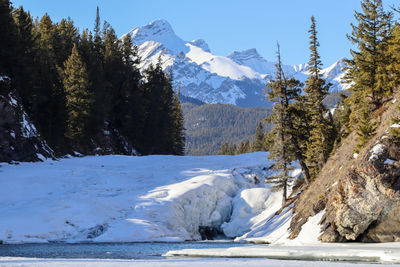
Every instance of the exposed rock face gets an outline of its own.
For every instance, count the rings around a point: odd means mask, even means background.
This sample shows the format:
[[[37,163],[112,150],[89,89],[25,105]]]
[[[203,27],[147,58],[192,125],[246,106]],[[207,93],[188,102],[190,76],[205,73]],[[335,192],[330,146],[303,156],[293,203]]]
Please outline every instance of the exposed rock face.
[[[65,152],[55,151],[50,148],[37,130],[35,126],[30,120],[21,103],[14,94],[11,93],[5,96],[0,94],[0,162],[6,162],[10,163],[14,161],[39,161],[48,158],[54,158],[57,156],[63,156]],[[104,130],[92,137],[91,142],[85,146],[74,144],[70,144],[70,148],[68,152],[78,157],[82,154],[89,155],[97,154],[102,155],[113,154],[136,155],[136,151],[133,146],[126,137],[119,133],[119,131],[105,122]],[[8,86],[10,85],[2,83],[1,86]]]
[[[325,209],[325,213],[320,222],[322,231],[319,239],[325,242],[343,242],[348,241],[371,242],[391,242],[400,241],[400,141],[390,134],[391,118],[397,116],[396,105],[390,101],[372,115],[379,124],[376,134],[360,152],[359,155],[353,155],[354,148],[357,143],[357,136],[354,132],[346,138],[327,162],[316,179],[299,197],[296,202],[290,228],[291,232],[290,238],[296,238],[308,217],[312,216]]]
[[[327,242],[347,240],[355,240],[369,242],[387,242],[400,241],[400,196],[400,169],[399,158],[400,144],[394,138],[383,135],[376,143],[372,145],[367,153],[365,153],[359,164],[352,167],[343,178],[342,176],[338,183],[329,195],[327,205],[333,205],[330,208],[325,221],[326,228],[325,232],[321,235],[321,240]]]
[[[54,157],[54,153],[42,139],[33,124],[29,120],[27,115],[16,99],[11,93],[7,96],[0,96],[0,162],[25,161],[38,161],[44,158],[50,158]]]

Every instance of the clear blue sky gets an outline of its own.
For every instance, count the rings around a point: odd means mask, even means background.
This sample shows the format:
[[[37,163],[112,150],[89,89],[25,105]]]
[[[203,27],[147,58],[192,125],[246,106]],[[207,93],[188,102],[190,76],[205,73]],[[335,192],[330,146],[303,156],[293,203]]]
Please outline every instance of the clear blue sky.
[[[35,17],[41,17],[46,11],[55,22],[70,16],[81,30],[85,28],[93,29],[96,7],[99,6],[101,19],[109,22],[114,28],[119,36],[138,26],[144,25],[154,20],[163,18],[170,22],[176,34],[183,39],[188,41],[202,37],[209,45],[212,52],[218,55],[227,55],[234,51],[239,51],[251,48],[256,48],[260,54],[268,60],[275,61],[275,48],[276,40],[280,42],[283,61],[287,64],[294,64],[307,63],[309,54],[308,47],[308,32],[311,14],[316,17],[320,44],[320,53],[324,66],[328,66],[339,58],[348,56],[351,45],[345,35],[351,31],[350,22],[354,21],[353,15],[355,9],[360,10],[360,0],[355,0],[11,0],[15,7],[22,5]],[[393,5],[400,6],[400,0],[382,0],[387,8]]]

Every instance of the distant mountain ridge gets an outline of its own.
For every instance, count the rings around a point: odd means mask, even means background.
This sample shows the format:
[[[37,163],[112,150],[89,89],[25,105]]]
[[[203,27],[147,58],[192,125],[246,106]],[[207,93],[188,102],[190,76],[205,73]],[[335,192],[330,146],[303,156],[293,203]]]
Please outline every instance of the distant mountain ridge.
[[[227,104],[232,104],[244,107],[266,107],[270,106],[263,95],[263,91],[268,80],[274,77],[275,70],[274,63],[265,59],[253,48],[243,51],[235,51],[227,56],[218,56],[213,54],[205,40],[201,39],[190,41],[185,41],[175,34],[170,24],[166,20],[160,19],[140,27],[138,27],[127,33],[138,47],[138,52],[141,59],[141,67],[147,67],[150,63],[155,64],[161,58],[163,68],[167,70],[171,68],[174,76],[174,82],[176,87],[180,86],[183,95],[196,99],[208,104],[218,103]],[[346,65],[343,60],[339,60],[322,71],[323,77],[332,83],[331,91],[339,91],[347,88],[339,82],[343,74],[342,68]],[[308,67],[305,63],[293,66],[285,64],[284,69],[287,75],[303,81],[307,78],[307,71]]]

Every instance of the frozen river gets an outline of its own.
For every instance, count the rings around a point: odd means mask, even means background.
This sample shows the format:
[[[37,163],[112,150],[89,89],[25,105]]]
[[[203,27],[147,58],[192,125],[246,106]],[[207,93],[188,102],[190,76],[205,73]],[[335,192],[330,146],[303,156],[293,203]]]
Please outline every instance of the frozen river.
[[[39,267],[56,266],[82,266],[86,267],[103,266],[134,266],[145,267],[152,266],[187,267],[200,267],[213,266],[217,267],[254,266],[308,266],[312,267],[333,266],[341,267],[346,266],[352,267],[367,266],[393,266],[397,264],[378,264],[370,261],[365,263],[366,258],[362,259],[363,255],[373,255],[372,251],[380,251],[380,254],[386,254],[391,250],[386,247],[362,245],[351,246],[345,245],[310,247],[288,247],[261,245],[227,242],[188,242],[164,243],[160,242],[146,243],[77,243],[73,244],[63,243],[23,244],[10,244],[0,245],[0,266],[35,266]],[[343,255],[355,254],[353,260],[347,257],[347,261],[337,261],[341,257],[329,260],[328,253],[332,254]],[[186,255],[186,257],[166,257],[169,251],[174,251],[175,255]],[[305,262],[304,253],[308,255],[315,254],[316,258],[310,257]],[[318,260],[318,255],[322,257],[322,261]],[[299,256],[296,260],[295,254]]]

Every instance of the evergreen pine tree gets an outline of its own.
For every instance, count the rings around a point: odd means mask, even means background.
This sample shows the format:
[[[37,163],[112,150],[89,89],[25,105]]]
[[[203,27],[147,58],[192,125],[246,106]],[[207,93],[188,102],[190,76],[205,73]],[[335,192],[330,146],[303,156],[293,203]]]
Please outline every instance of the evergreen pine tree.
[[[73,21],[69,18],[67,19],[63,19],[56,25],[57,43],[55,48],[56,50],[56,62],[57,66],[62,67],[64,62],[68,59],[72,51],[74,44],[78,42],[79,35],[79,31],[74,25]]]
[[[123,39],[123,46],[122,46],[124,70],[123,79],[123,83],[121,89],[121,106],[120,111],[122,114],[116,115],[121,120],[122,131],[129,139],[135,148],[140,146],[144,137],[142,135],[143,131],[145,107],[143,101],[143,92],[140,80],[142,77],[138,68],[138,64],[140,63],[137,53],[137,47],[133,45],[130,36],[126,35]]]
[[[244,145],[243,150],[244,152],[242,153],[247,153],[251,152],[251,148],[250,143],[248,140],[244,142]]]
[[[56,54],[57,38],[56,26],[52,21],[47,12],[38,23],[37,32],[38,36],[37,40],[38,50],[36,54],[35,63],[37,80],[33,89],[36,97],[35,106],[33,113],[33,119],[40,131],[52,148],[58,151],[65,151],[64,135],[66,128],[66,120],[67,114],[65,108],[65,96],[59,73],[57,66],[57,58]]]
[[[35,61],[36,55],[38,48],[35,41],[35,32],[32,18],[29,13],[25,11],[21,6],[13,11],[13,15],[16,28],[16,33],[18,40],[15,48],[16,50],[16,66],[13,70],[13,85],[18,91],[25,109],[32,116],[37,98],[36,92],[33,90],[38,79],[37,70],[37,64]]]
[[[245,142],[241,141],[239,145],[240,146],[237,146],[235,153],[237,155],[241,154],[246,153],[245,148]]]
[[[0,45],[0,76],[10,76],[13,63],[15,55],[15,46],[17,42],[15,34],[15,27],[14,22],[12,16],[12,8],[9,0],[0,0],[0,36],[1,40]],[[9,92],[0,92],[0,94],[6,94]]]
[[[356,132],[358,136],[358,142],[356,146],[355,153],[359,153],[360,149],[368,142],[375,133],[376,131],[376,123],[371,121],[367,106],[365,104],[365,106],[361,111],[361,116],[359,124],[357,127]]]
[[[87,66],[88,73],[91,86],[89,90],[95,97],[92,105],[91,116],[89,124],[89,129],[92,135],[95,135],[104,130],[109,109],[110,97],[107,98],[106,89],[107,84],[104,71],[104,44],[102,39],[102,35],[100,27],[100,20],[99,9],[97,6],[94,30],[94,35],[88,31],[82,33],[81,40],[82,44],[80,46],[82,57]]]
[[[306,81],[306,86],[304,90],[306,93],[305,100],[306,98],[307,111],[310,117],[310,136],[307,143],[307,164],[310,170],[311,177],[315,178],[318,172],[326,161],[333,146],[335,137],[333,135],[333,126],[328,118],[323,118],[328,112],[323,103],[323,99],[328,93],[330,85],[321,77],[321,63],[318,51],[319,43],[317,39],[317,33],[315,19],[312,15],[311,20],[311,27],[309,31],[310,35],[310,50],[311,52],[308,71],[310,74]]]
[[[172,109],[172,118],[171,118],[173,123],[171,124],[172,128],[173,148],[173,154],[176,155],[184,155],[185,145],[185,138],[184,129],[185,131],[184,124],[184,119],[180,102],[179,100],[180,96],[180,89],[179,89],[177,94],[174,94],[174,97]]]
[[[395,137],[396,137],[397,141],[400,141],[400,116],[398,115],[397,117],[393,117],[392,119],[392,123],[394,124],[390,129],[391,134]],[[400,105],[397,106],[397,111],[400,112]]]
[[[88,90],[90,85],[86,67],[80,56],[76,45],[74,45],[71,55],[64,64],[63,83],[66,93],[66,104],[68,112],[68,120],[66,136],[76,142],[82,142],[90,116],[91,105],[93,101],[92,95]]]
[[[283,194],[282,199],[282,206],[284,206],[287,200],[287,186],[290,179],[289,172],[291,168],[291,163],[293,159],[292,144],[289,121],[290,121],[289,106],[291,100],[296,92],[289,88],[283,73],[280,55],[279,44],[278,45],[276,71],[276,76],[274,80],[270,80],[267,86],[270,90],[268,93],[268,99],[274,103],[273,110],[273,114],[268,118],[268,122],[274,125],[272,131],[275,135],[274,141],[269,149],[268,159],[274,160],[273,169],[277,171],[277,175],[266,178],[266,182],[273,184],[273,188],[277,190],[282,189]]]
[[[258,151],[263,151],[265,150],[264,141],[264,132],[263,127],[261,122],[259,122],[257,127],[256,130],[254,138],[253,151],[257,152]]]
[[[388,52],[391,60],[390,64],[387,64],[387,70],[390,77],[390,83],[389,88],[396,88],[400,83],[400,60],[398,60],[400,57],[400,24],[396,22],[393,28],[391,36],[389,43]]]
[[[385,97],[393,91],[392,84],[388,75],[388,68],[391,64],[392,59],[388,49],[391,37],[392,21],[392,13],[384,11],[381,0],[364,0],[361,2],[362,12],[355,12],[355,18],[359,25],[352,25],[352,34],[348,35],[348,39],[357,47],[358,51],[351,50],[352,59],[346,61],[349,67],[345,80],[351,85],[350,90],[352,94],[347,100],[351,106],[352,112],[350,116],[350,125],[356,126],[360,119],[366,104],[369,111],[379,108],[382,104]]]
[[[145,113],[146,111],[146,117],[144,127],[144,143],[143,154],[173,154],[173,135],[171,130],[173,121],[172,110],[174,93],[172,87],[172,77],[165,74],[162,68],[161,59],[160,57],[156,66],[150,65],[148,69],[145,72],[146,81],[144,85],[144,100],[146,104]]]
[[[228,155],[228,144],[229,143],[225,142],[221,145],[220,152],[219,151],[218,155]]]
[[[282,95],[283,110],[285,114],[284,124],[286,133],[289,137],[289,145],[292,158],[298,161],[301,167],[304,178],[308,185],[310,181],[310,173],[306,161],[305,152],[306,154],[306,141],[308,129],[308,117],[304,111],[304,99],[300,94],[303,84],[294,78],[286,79],[282,67],[280,59],[280,53],[278,53],[278,61],[276,75],[276,79],[271,81],[267,86],[273,91],[269,93],[269,101],[277,102]],[[265,142],[267,150],[270,152],[279,147],[279,141],[275,138],[280,135],[278,129],[280,128],[273,127],[265,137]],[[269,118],[266,119],[266,122],[275,124],[281,120],[276,114],[272,114]]]

